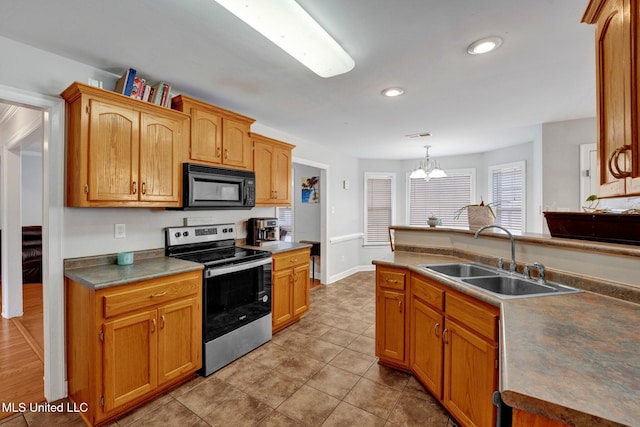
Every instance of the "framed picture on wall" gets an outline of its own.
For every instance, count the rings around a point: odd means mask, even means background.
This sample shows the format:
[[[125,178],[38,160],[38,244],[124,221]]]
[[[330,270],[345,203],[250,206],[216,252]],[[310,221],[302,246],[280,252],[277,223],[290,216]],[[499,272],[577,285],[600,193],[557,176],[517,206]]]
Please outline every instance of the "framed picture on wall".
[[[319,177],[315,177],[303,177],[301,180],[301,191],[302,203],[320,203],[319,184]]]

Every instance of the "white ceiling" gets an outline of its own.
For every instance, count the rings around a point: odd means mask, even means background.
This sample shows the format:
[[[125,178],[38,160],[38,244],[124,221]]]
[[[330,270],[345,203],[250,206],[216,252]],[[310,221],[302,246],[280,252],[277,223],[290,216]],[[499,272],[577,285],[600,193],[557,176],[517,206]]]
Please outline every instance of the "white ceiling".
[[[541,123],[595,116],[594,26],[579,23],[588,0],[297,0],[353,57],[357,66],[349,73],[328,79],[318,77],[211,0],[147,0],[125,1],[81,0],[4,0],[0,5],[0,35],[118,74],[131,66],[150,81],[165,80],[178,91],[255,118],[260,123],[298,138],[318,143],[359,158],[404,159],[424,157],[424,145],[431,144],[430,154],[437,156],[479,152],[530,141]],[[467,55],[466,46],[476,39],[492,35],[502,36],[504,43],[497,51],[481,56]],[[407,92],[400,98],[383,98],[379,91],[388,86],[402,86]],[[404,135],[432,131],[431,138],[408,138]],[[79,78],[69,75],[70,82]]]

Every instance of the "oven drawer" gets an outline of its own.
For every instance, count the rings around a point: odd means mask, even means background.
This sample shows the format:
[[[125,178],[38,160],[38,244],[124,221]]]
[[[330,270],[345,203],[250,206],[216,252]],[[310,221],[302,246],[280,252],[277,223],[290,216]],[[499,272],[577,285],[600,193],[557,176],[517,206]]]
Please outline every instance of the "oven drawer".
[[[296,250],[288,252],[278,254],[274,254],[272,258],[273,266],[273,270],[276,271],[300,265],[309,264],[310,260],[310,248],[303,248],[305,249]]]
[[[142,308],[159,304],[176,299],[196,294],[202,287],[202,275],[201,271],[195,271],[178,275],[141,282],[134,285],[124,287],[113,288],[106,290],[102,296],[104,316],[106,318]]]

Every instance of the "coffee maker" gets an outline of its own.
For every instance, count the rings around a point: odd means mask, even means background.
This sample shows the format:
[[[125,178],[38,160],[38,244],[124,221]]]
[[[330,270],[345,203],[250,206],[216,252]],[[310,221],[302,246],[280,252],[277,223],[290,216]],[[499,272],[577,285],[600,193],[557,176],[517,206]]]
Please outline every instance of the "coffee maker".
[[[260,246],[277,243],[279,241],[280,235],[279,227],[277,218],[250,218],[248,222],[246,244],[253,246]]]

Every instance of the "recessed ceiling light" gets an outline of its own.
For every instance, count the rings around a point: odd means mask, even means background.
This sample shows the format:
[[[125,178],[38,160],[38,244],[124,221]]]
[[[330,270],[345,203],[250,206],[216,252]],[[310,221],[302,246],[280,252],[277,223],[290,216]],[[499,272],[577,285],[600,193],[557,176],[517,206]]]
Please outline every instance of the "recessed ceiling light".
[[[503,41],[500,37],[494,36],[478,40],[472,43],[468,47],[467,52],[470,54],[475,55],[487,53],[492,51],[496,49],[501,45]]]
[[[393,87],[391,88],[387,88],[382,91],[381,94],[388,97],[394,97],[402,95],[404,93],[404,89],[397,87]]]

